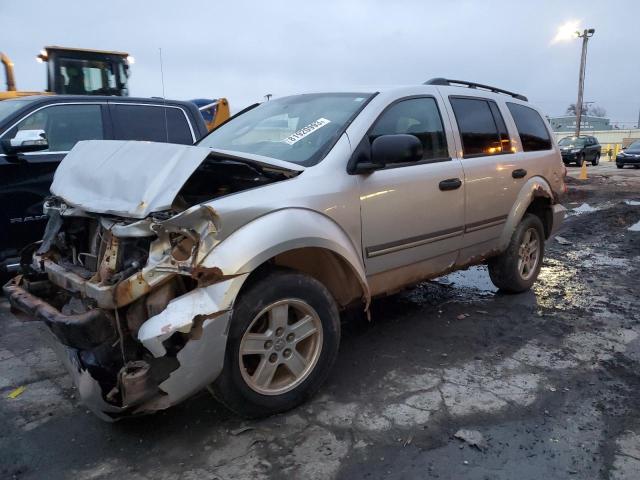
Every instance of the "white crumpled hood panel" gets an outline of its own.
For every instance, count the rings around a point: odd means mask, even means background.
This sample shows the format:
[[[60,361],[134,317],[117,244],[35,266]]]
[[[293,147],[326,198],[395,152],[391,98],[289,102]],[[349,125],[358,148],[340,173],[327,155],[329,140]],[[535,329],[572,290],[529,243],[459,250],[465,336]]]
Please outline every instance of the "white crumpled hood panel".
[[[171,144],[135,141],[106,141],[93,140],[79,142],[62,161],[57,170],[51,188],[51,192],[69,204],[89,212],[136,218],[143,218],[153,212],[169,209],[179,191],[190,176],[211,152],[209,148]]]

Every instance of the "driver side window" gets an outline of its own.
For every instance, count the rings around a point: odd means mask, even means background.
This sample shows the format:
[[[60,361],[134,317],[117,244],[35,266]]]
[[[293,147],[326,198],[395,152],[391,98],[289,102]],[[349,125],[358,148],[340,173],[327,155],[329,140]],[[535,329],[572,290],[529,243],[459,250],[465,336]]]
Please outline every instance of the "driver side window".
[[[399,134],[410,134],[416,136],[423,145],[423,155],[422,160],[433,161],[443,160],[449,158],[446,136],[438,107],[435,99],[428,97],[403,100],[392,105],[379,117],[369,135],[370,144],[376,138],[382,135]]]
[[[44,108],[26,117],[4,135],[3,139],[14,139],[22,134],[18,133],[28,130],[39,130],[44,131],[50,147],[43,152],[66,152],[72,149],[77,142],[83,140],[104,139],[101,105],[87,105],[79,104],[77,105],[58,105]]]

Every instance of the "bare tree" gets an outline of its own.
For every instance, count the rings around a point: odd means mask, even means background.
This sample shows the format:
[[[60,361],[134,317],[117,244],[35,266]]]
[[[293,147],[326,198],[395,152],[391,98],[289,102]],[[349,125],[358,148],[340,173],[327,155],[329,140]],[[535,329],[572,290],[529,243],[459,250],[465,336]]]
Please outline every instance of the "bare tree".
[[[588,103],[584,103],[582,109],[582,115],[589,115],[593,116],[602,117],[606,116],[606,109],[600,106],[596,105],[591,105]],[[576,108],[576,103],[570,103],[566,110],[566,115],[577,115]]]

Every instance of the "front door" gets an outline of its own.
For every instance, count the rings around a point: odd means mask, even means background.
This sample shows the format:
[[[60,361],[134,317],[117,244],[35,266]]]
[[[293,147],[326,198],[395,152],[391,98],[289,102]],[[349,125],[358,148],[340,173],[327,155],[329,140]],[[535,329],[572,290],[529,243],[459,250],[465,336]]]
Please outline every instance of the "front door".
[[[368,142],[368,148],[376,136],[401,133],[414,135],[422,141],[424,152],[421,161],[408,164],[392,164],[383,169],[360,176],[362,238],[364,261],[374,294],[392,290],[446,269],[454,263],[461,244],[464,219],[464,194],[463,173],[460,161],[451,157],[448,146],[453,142],[445,132],[438,102],[434,97],[419,97],[400,100],[389,107],[382,113],[363,142]]]

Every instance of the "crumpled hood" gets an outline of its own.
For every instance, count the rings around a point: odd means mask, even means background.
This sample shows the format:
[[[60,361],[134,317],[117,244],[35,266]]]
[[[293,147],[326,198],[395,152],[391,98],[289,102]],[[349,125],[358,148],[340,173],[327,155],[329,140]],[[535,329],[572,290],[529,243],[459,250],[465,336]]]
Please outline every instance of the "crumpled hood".
[[[137,218],[144,218],[152,212],[169,209],[182,186],[205,158],[212,152],[206,148],[172,144],[136,141],[103,141],[93,140],[79,142],[62,161],[55,174],[50,191],[70,205],[92,212]]]
[[[204,147],[139,141],[90,140],[78,142],[60,164],[55,174],[51,189],[52,194],[63,199],[66,203],[89,212],[133,218],[146,218],[150,213],[169,209],[184,184],[203,161],[211,154],[220,153]],[[268,164],[280,168],[300,170],[305,168],[277,160],[270,161],[260,157],[242,154],[242,158],[260,164]]]

